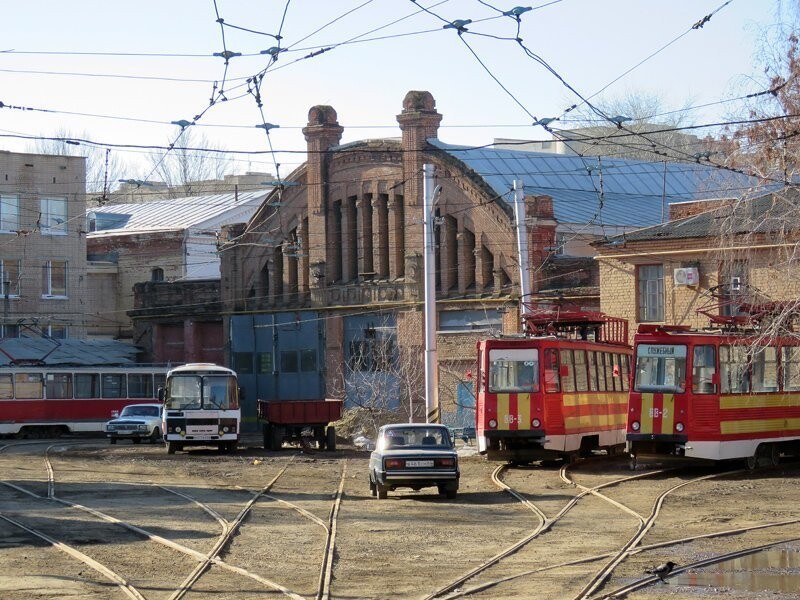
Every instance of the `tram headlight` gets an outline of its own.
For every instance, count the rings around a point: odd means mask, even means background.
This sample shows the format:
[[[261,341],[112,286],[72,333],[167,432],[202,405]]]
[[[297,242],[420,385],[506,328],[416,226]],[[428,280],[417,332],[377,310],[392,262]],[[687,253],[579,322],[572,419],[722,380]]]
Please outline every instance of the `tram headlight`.
[[[684,424],[680,422],[678,422],[675,426],[676,431],[681,432],[685,431],[684,430]]]
[[[534,418],[531,423],[532,427],[536,428],[540,427],[541,424],[541,420]]]
[[[631,428],[635,431],[639,431],[640,427],[640,423],[637,421],[633,421],[631,424]]]
[[[491,429],[495,429],[497,426],[497,422],[495,419],[491,419],[488,424]]]

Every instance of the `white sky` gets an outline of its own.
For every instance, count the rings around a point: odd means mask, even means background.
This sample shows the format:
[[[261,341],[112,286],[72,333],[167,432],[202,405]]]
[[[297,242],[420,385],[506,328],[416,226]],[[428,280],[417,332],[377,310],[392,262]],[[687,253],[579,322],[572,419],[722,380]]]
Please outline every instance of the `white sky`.
[[[399,135],[396,118],[407,90],[430,90],[444,119],[438,136],[444,142],[474,145],[488,144],[496,137],[545,139],[549,137],[529,116],[556,117],[578,100],[554,75],[526,55],[516,42],[471,34],[478,33],[515,38],[516,22],[500,15],[485,4],[509,11],[517,0],[313,0],[216,0],[216,7],[226,24],[277,34],[284,9],[288,3],[280,46],[287,49],[263,78],[264,120],[281,126],[270,134],[274,149],[301,151],[278,156],[282,177],[303,161],[305,144],[301,131],[311,105],[333,105],[345,130],[343,141]],[[56,111],[51,113],[0,108],[0,135],[53,136],[60,128],[108,144],[167,145],[178,131],[171,121],[191,118],[208,108],[213,82],[222,79],[224,60],[211,54],[224,50],[214,0],[61,1],[25,0],[4,11],[4,32],[0,46],[0,99],[4,104]],[[520,34],[524,44],[587,98],[672,41],[681,38],[611,85],[604,93],[611,98],[637,91],[661,95],[667,108],[713,103],[763,90],[763,77],[754,65],[757,38],[775,18],[776,0],[625,0],[541,0],[521,4],[540,8],[522,14]],[[231,59],[224,91],[228,102],[218,102],[206,112],[194,130],[228,150],[268,150],[259,112],[243,80],[267,67],[269,57],[258,52],[278,44],[274,38],[225,27],[226,48],[245,55]],[[717,122],[742,105],[728,102],[692,111],[687,120],[694,124]],[[126,177],[145,178],[149,172],[143,151],[113,151],[131,167]],[[256,170],[276,172],[271,156],[237,156],[235,171]],[[434,15],[419,10],[422,5],[448,20],[473,19],[462,39]],[[0,136],[0,150],[31,151],[30,141]],[[387,39],[341,45],[314,58],[298,60],[310,52],[359,37],[363,39],[391,36]],[[195,82],[87,76],[91,74],[204,80]],[[202,55],[196,56],[95,56],[99,53]],[[477,61],[465,42],[517,101],[511,98]],[[719,9],[700,30],[691,25]]]

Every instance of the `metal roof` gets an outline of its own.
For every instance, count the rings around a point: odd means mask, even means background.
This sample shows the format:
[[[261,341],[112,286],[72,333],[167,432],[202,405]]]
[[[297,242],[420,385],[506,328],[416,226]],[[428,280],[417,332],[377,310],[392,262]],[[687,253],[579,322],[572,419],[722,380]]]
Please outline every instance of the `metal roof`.
[[[96,229],[92,234],[101,234],[108,231],[131,233],[138,232],[184,230],[221,216],[232,209],[249,207],[255,210],[273,188],[256,191],[198,196],[173,199],[154,200],[142,203],[107,205],[88,210],[87,214],[94,213],[96,220]]]
[[[800,228],[797,217],[797,210],[800,205],[800,191],[790,187],[779,192],[774,192],[740,202],[733,202],[728,205],[681,219],[627,233],[609,238],[610,243],[715,237],[725,233],[731,235],[757,233],[763,234],[796,231]]]
[[[509,203],[513,200],[511,189],[515,179],[523,180],[525,195],[547,195],[552,197],[556,220],[561,223],[587,223],[625,227],[643,227],[662,222],[662,213],[666,218],[669,203],[694,200],[743,197],[751,194],[758,185],[757,179],[712,166],[698,163],[654,162],[521,151],[491,148],[476,148],[446,144],[432,137],[428,143],[460,161],[477,174],[500,196]]]
[[[75,339],[53,340],[41,337],[8,338],[0,340],[0,365],[7,366],[11,363],[12,359],[19,361],[34,361],[46,356],[43,362],[47,365],[74,365],[97,366],[125,365],[134,364],[139,350],[136,346],[115,340],[97,340]]]

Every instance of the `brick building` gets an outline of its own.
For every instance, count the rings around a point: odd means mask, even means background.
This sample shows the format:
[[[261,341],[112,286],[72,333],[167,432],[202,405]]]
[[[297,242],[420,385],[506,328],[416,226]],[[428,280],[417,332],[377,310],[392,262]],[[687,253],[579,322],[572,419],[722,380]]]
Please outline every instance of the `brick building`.
[[[629,320],[631,337],[640,323],[662,323],[671,325],[708,326],[710,315],[735,316],[741,303],[762,303],[766,301],[796,301],[800,296],[800,268],[796,259],[797,245],[800,240],[800,195],[795,188],[787,188],[747,200],[707,203],[686,203],[675,207],[674,214],[681,217],[667,223],[618,236],[596,245],[601,279],[601,308],[606,312]]]
[[[2,289],[2,317],[0,321],[0,337],[34,336],[44,334],[57,338],[85,336],[87,314],[85,203],[85,159],[81,157],[58,156],[0,151],[0,285]]]
[[[153,362],[184,361],[172,350],[183,342],[183,329],[188,340],[195,340],[188,348],[208,342],[211,347],[219,346],[221,338],[221,318],[218,304],[212,304],[218,310],[213,319],[217,331],[205,342],[195,334],[194,329],[208,330],[206,326],[200,327],[194,317],[203,313],[203,323],[207,321],[208,307],[197,310],[197,303],[219,302],[218,284],[213,285],[217,297],[209,296],[205,286],[198,286],[201,291],[194,299],[182,289],[175,292],[163,292],[164,285],[134,290],[136,285],[146,282],[177,282],[219,279],[218,235],[222,225],[247,221],[265,198],[269,189],[257,191],[221,194],[96,207],[86,212],[88,231],[86,238],[89,266],[89,285],[94,297],[103,299],[92,307],[88,331],[91,336],[131,340],[147,349],[147,355]],[[160,308],[160,319],[151,323],[141,317],[153,314],[155,307]],[[136,314],[137,327],[134,333],[134,321],[128,313],[137,307],[145,311]],[[163,300],[169,297],[177,301],[168,307]],[[189,355],[197,356],[199,351],[190,350]]]
[[[365,140],[340,146],[343,129],[332,106],[313,106],[303,133],[307,142],[307,161],[270,195],[248,223],[224,229],[222,253],[222,298],[230,363],[248,392],[244,418],[253,420],[255,398],[293,399],[345,394],[352,405],[383,397],[419,418],[424,401],[420,394],[424,348],[423,291],[423,164],[433,164],[437,186],[436,275],[438,320],[439,398],[445,420],[458,418],[459,411],[471,399],[464,373],[473,368],[476,337],[518,330],[519,269],[511,191],[514,179],[524,183],[530,273],[534,297],[575,295],[582,304],[599,305],[597,266],[590,258],[590,240],[660,222],[669,202],[704,197],[721,188],[715,171],[696,165],[677,165],[576,157],[446,145],[437,139],[441,117],[429,92],[408,92],[398,119],[402,140]],[[389,350],[392,362],[380,357]]]

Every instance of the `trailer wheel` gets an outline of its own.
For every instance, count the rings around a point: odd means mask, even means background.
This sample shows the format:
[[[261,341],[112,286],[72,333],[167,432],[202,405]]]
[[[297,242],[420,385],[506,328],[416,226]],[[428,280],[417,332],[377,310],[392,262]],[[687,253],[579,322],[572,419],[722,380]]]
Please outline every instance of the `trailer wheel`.
[[[336,436],[335,427],[328,425],[326,435],[326,446],[329,451],[336,451]]]
[[[271,426],[270,445],[270,450],[277,451],[281,450],[283,441],[284,434],[282,426],[273,425]]]
[[[324,427],[314,427],[313,431],[314,435],[314,439],[316,442],[319,450],[326,450],[326,442],[325,431]]]
[[[262,425],[263,447],[265,450],[269,450],[271,447],[271,425],[265,423]]]

